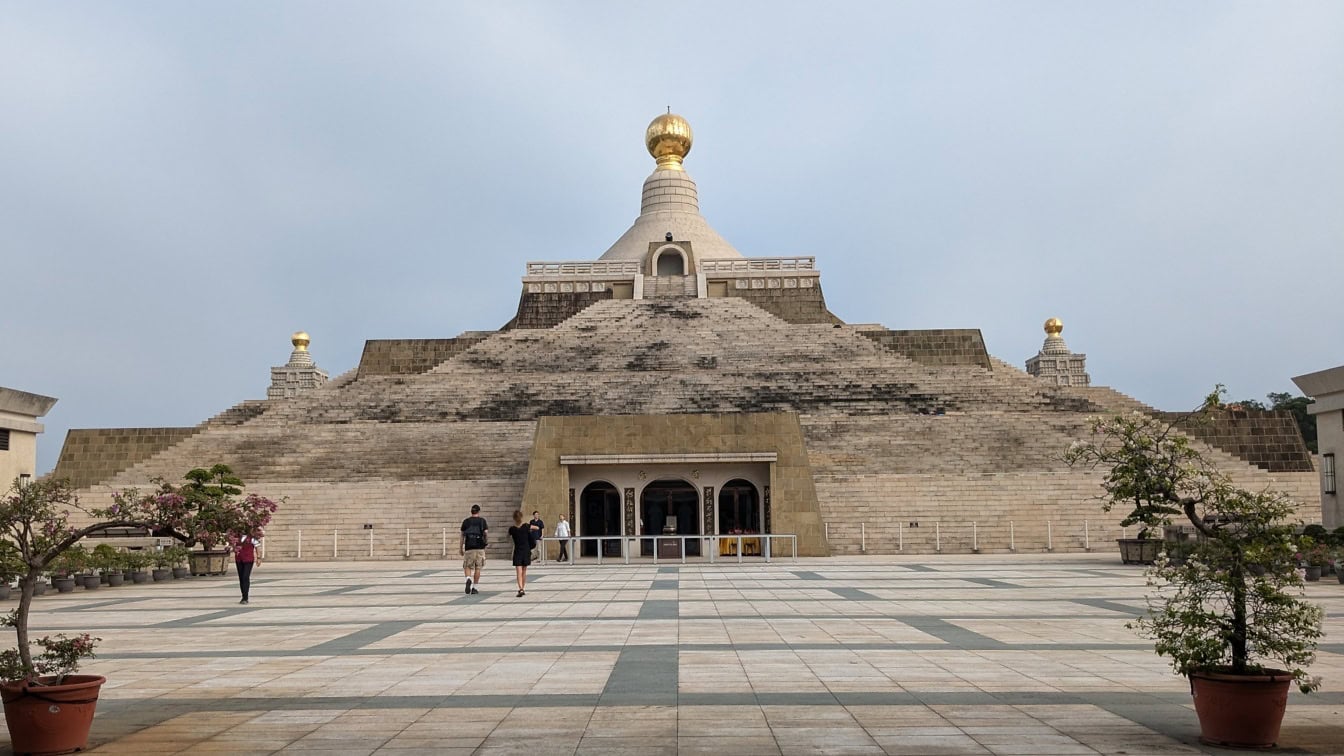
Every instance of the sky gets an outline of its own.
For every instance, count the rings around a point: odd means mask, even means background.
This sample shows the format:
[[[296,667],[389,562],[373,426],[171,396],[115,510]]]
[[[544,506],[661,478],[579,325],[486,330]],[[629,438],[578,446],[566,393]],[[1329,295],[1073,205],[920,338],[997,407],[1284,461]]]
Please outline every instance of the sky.
[[[192,426],[245,399],[264,398],[271,367],[287,362],[292,331],[309,331],[313,358],[334,377],[356,367],[366,339],[439,338],[502,326],[515,313],[526,261],[596,260],[638,216],[641,184],[654,166],[642,143],[646,124],[669,107],[689,120],[696,138],[686,163],[708,222],[746,257],[815,255],[829,308],[846,321],[898,328],[981,328],[991,354],[1019,366],[1040,349],[1046,318],[1063,318],[1068,346],[1087,355],[1091,379],[1162,409],[1191,409],[1219,382],[1233,400],[1297,391],[1290,377],[1344,364],[1339,288],[1344,272],[1344,6],[1337,2],[681,2],[674,5],[618,2],[0,2],[0,385],[58,398],[39,440],[38,473],[52,469],[68,428]]]

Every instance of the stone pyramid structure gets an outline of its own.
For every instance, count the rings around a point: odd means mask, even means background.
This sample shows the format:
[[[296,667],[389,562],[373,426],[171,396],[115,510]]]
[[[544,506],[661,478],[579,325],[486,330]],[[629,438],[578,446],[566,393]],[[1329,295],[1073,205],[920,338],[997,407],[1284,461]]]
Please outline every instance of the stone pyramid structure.
[[[655,544],[628,540],[629,536],[792,535],[801,555],[1087,549],[1119,536],[1118,516],[1101,512],[1097,473],[1067,468],[1061,456],[1097,413],[1158,411],[1108,388],[1044,380],[989,356],[978,330],[901,331],[842,322],[827,310],[814,258],[743,258],[703,221],[681,162],[690,146],[690,125],[670,113],[651,123],[646,140],[659,165],[646,183],[641,216],[602,259],[528,264],[516,317],[502,328],[436,340],[369,341],[358,367],[344,375],[241,404],[194,428],[71,431],[54,474],[76,480],[85,499],[220,461],[231,465],[255,491],[288,499],[267,535],[268,558],[354,558],[455,557],[459,524],[471,504],[481,504],[499,543],[512,510],[539,511],[548,523],[565,513],[579,536],[605,536],[581,554],[648,556]],[[1253,487],[1275,486],[1301,500],[1304,520],[1318,519],[1314,468],[1290,417],[1257,417],[1254,435],[1231,419],[1210,436],[1209,455],[1237,480]],[[692,540],[687,552],[702,556],[724,545]],[[317,370],[305,350],[303,370]],[[1237,443],[1253,435],[1259,446]]]

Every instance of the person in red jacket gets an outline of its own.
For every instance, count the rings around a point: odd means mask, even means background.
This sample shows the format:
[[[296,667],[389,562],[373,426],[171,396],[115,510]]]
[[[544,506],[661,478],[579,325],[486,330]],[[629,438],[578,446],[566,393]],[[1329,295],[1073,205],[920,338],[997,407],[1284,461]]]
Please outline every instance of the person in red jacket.
[[[261,543],[263,532],[259,529],[250,534],[239,538],[235,550],[235,561],[241,592],[240,604],[249,604],[250,580],[251,573],[255,564],[261,561],[256,549]]]

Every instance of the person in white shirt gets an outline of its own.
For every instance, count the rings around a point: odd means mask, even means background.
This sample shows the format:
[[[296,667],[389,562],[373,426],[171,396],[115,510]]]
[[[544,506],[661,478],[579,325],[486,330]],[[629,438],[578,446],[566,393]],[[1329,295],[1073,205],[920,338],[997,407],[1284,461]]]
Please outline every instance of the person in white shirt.
[[[570,527],[565,515],[560,514],[559,519],[555,527],[554,536],[559,539],[567,539],[571,537]],[[569,561],[567,540],[560,540],[559,562]]]

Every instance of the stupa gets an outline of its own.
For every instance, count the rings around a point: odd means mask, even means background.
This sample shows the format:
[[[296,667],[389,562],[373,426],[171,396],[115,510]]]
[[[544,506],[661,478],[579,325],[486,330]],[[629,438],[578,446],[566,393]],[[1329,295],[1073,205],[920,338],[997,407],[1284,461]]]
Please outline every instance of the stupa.
[[[476,503],[491,522],[505,523],[513,509],[539,510],[548,523],[565,512],[578,535],[607,537],[584,543],[579,556],[652,556],[653,543],[630,541],[634,535],[793,534],[800,555],[1088,549],[1123,533],[1099,505],[1099,473],[1067,468],[1061,455],[1098,413],[1157,411],[1111,389],[1082,380],[1037,377],[992,356],[976,329],[906,330],[845,323],[827,309],[818,264],[813,256],[745,256],[719,235],[700,213],[697,186],[684,167],[694,139],[688,121],[670,112],[653,120],[644,137],[656,167],[644,182],[639,217],[604,253],[579,260],[526,262],[516,316],[497,330],[468,331],[453,338],[367,341],[359,366],[328,381],[316,369],[303,336],[266,400],[244,402],[193,428],[72,430],[54,474],[73,479],[86,499],[219,462],[229,463],[254,491],[288,499],[267,533],[268,559],[455,557],[459,522]],[[1311,461],[1289,417],[1259,436],[1284,444],[1271,453],[1210,436],[1209,457],[1241,483],[1282,488],[1303,502],[1303,517],[1311,520],[1317,491]],[[1066,347],[1048,340],[1040,356],[1073,377]],[[714,543],[690,539],[688,557],[709,556]]]

